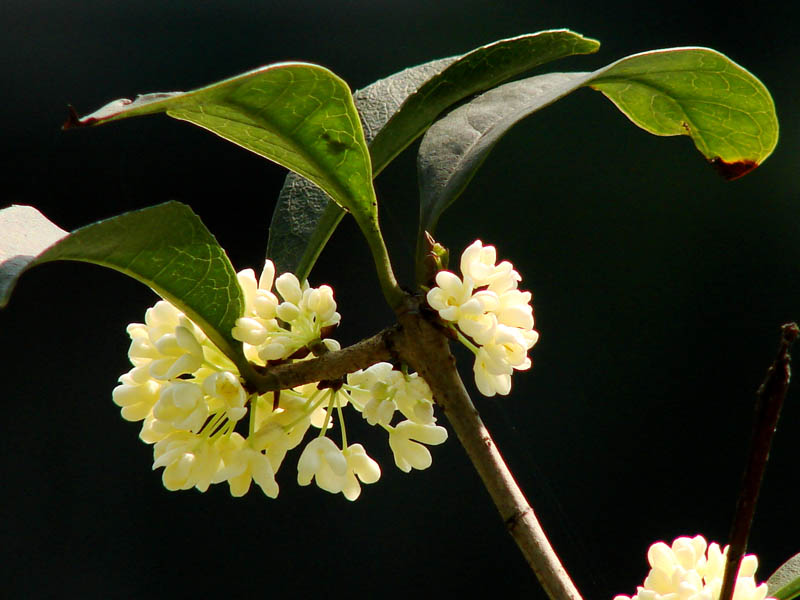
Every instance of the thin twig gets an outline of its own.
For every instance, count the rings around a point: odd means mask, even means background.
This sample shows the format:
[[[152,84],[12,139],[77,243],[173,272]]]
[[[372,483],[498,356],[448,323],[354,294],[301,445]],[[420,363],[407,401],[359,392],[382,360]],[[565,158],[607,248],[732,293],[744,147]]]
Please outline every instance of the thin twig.
[[[756,401],[754,423],[742,485],[729,538],[729,545],[720,600],[731,600],[742,557],[745,553],[759,493],[774,434],[790,381],[790,359],[789,350],[800,333],[797,324],[792,323],[783,325],[780,345],[777,356],[767,372],[766,377],[756,393]]]
[[[366,368],[380,361],[391,361],[397,358],[394,349],[394,338],[399,335],[399,327],[395,325],[357,343],[338,351],[327,353],[317,358],[264,368],[259,367],[259,372],[255,372],[248,378],[247,385],[259,394],[286,389],[314,382],[337,379],[349,373]]]
[[[347,348],[309,360],[264,368],[249,374],[247,385],[259,394],[323,380],[333,380],[381,361],[403,362],[418,371],[432,389],[435,401],[441,406],[494,502],[504,523],[551,600],[581,600],[581,596],[554,552],[534,512],[514,479],[470,399],[456,368],[446,332],[426,317],[420,298],[407,295],[397,312],[398,324]]]
[[[534,512],[513,477],[469,397],[460,378],[445,335],[412,306],[408,312],[398,311],[398,318],[405,335],[398,338],[398,350],[403,359],[422,375],[432,389],[436,402],[441,406],[494,502],[505,524],[548,596],[552,600],[581,600],[581,596],[565,570],[547,538]]]

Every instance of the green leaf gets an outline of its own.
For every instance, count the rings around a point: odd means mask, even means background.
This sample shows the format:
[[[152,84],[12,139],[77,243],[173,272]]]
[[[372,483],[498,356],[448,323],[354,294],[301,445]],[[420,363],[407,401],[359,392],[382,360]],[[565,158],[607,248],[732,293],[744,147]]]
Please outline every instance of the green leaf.
[[[498,41],[475,50],[461,57],[438,76],[429,80],[405,101],[401,107],[378,133],[370,145],[370,149],[377,173],[406,147],[424,132],[443,111],[462,99],[480,91],[492,88],[500,83],[543,64],[569,56],[596,52],[600,46],[599,42],[567,30],[551,30]]]
[[[354,95],[371,152],[374,176],[381,172],[389,162],[426,130],[439,114],[458,101],[547,62],[570,55],[596,52],[600,43],[567,30],[554,30],[524,35],[483,46],[461,56],[438,60],[410,68],[374,83]],[[342,211],[328,201],[324,194],[314,186],[290,173],[278,201],[270,228],[268,254],[276,264],[278,271],[291,271],[305,278],[342,216]]]
[[[328,195],[307,179],[294,173],[288,173],[270,222],[267,255],[273,262],[277,273],[293,273],[302,280],[307,278],[317,258],[344,214],[343,210],[329,199]],[[365,136],[368,143],[409,95],[426,81],[441,71],[456,59],[446,58],[414,67],[380,80],[352,95],[361,118]]]
[[[283,63],[264,67],[190,92],[163,93],[140,96],[134,101],[117,100],[80,119],[74,113],[64,128],[93,125],[135,116],[163,112],[174,118],[191,122],[306,177],[323,189],[341,206],[363,220],[377,218],[369,155],[357,113],[347,84],[324,67],[304,63]]]
[[[790,600],[800,597],[800,552],[786,562],[767,580],[768,588],[768,596],[777,600]]]
[[[431,126],[420,144],[417,163],[420,192],[420,231],[434,232],[440,216],[461,194],[495,145],[514,125],[524,118],[578,88],[589,76],[585,73],[550,73],[502,85],[483,94],[474,100],[454,110]],[[418,262],[420,246],[418,237]]]
[[[227,256],[214,237],[187,205],[176,202],[167,203],[124,214],[83,227],[69,234],[49,221],[35,207],[13,206],[0,211],[0,306],[6,306],[17,279],[28,268],[51,261],[67,260],[93,263],[119,271],[147,285],[186,314],[244,373],[250,371],[240,343],[232,338],[231,331],[244,308],[244,299],[233,268]]]
[[[656,135],[689,135],[702,154],[728,178],[741,176],[762,162],[777,144],[778,126],[772,99],[764,86],[751,74],[716,51],[700,48],[680,48],[648,52],[630,56],[592,73],[551,73],[503,85],[454,110],[431,127],[423,139],[418,156],[418,168],[421,197],[420,233],[433,231],[443,211],[460,195],[499,139],[520,120],[583,86],[590,86],[604,93],[637,125]]]
[[[722,54],[710,49],[684,48],[649,52],[629,57],[595,73],[590,85],[604,94],[635,124],[651,133],[662,136],[689,135],[700,152],[728,179],[740,177],[758,166],[773,152],[778,140],[778,123],[773,101],[767,89],[757,78]]]
[[[345,213],[339,206],[331,202],[327,194],[309,180],[294,173],[288,173],[279,197],[270,224],[267,255],[275,264],[277,273],[294,272],[301,280],[307,277],[319,254]],[[434,61],[408,69],[376,82],[354,93],[354,100],[360,114],[366,139],[368,143],[408,96],[427,80],[439,73],[457,59],[453,57]]]

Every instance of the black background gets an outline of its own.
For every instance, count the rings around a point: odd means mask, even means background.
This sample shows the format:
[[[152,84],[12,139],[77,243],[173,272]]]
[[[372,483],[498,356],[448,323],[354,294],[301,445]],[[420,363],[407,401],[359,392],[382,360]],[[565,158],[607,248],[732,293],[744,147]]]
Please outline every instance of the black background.
[[[511,397],[474,399],[586,599],[633,593],[646,574],[645,553],[651,541],[698,533],[725,542],[747,444],[754,393],[776,349],[780,324],[800,317],[797,156],[799,140],[796,13],[787,1],[739,10],[703,3],[473,1],[57,2],[7,0],[0,8],[3,145],[3,204],[33,204],[64,229],[175,198],[190,204],[219,239],[238,269],[262,263],[269,219],[284,170],[192,126],[159,115],[66,134],[59,131],[69,101],[85,114],[114,98],[196,87],[273,61],[304,60],[327,66],[357,88],[413,64],[464,52],[495,39],[562,26],[602,40],[600,54],[553,63],[552,70],[591,70],[635,52],[667,46],[704,45],[722,51],[760,77],[774,95],[783,132],[775,155],[753,174],[732,184],[719,178],[685,138],[656,138],[636,128],[598,93],[582,89],[520,125],[500,143],[462,198],[444,218],[437,236],[456,253],[479,236],[517,266],[533,296],[541,342],[533,349],[534,368],[515,376]],[[206,492],[167,492],[151,467],[151,448],[137,440],[138,426],[122,420],[110,396],[118,375],[128,370],[126,324],[141,319],[156,297],[138,283],[95,266],[66,264],[40,266],[23,277],[8,308],[0,314],[2,381],[0,566],[6,597],[177,598],[218,595],[302,598],[321,592],[333,597],[373,597],[409,593],[422,598],[471,593],[544,597],[504,528],[455,437],[433,450],[433,468],[407,475],[395,469],[384,437],[351,418],[352,433],[383,466],[383,476],[354,503],[312,487],[296,486],[294,453],[279,472],[280,497],[270,501],[255,488],[243,499],[231,498],[224,484]],[[751,539],[764,578],[800,547],[796,487],[800,394],[791,391],[777,435]],[[364,244],[352,222],[344,221],[312,274],[312,284],[333,284],[343,319],[338,339],[349,344],[389,323]],[[413,149],[397,161],[377,180],[383,223],[400,278],[409,279],[416,189]]]

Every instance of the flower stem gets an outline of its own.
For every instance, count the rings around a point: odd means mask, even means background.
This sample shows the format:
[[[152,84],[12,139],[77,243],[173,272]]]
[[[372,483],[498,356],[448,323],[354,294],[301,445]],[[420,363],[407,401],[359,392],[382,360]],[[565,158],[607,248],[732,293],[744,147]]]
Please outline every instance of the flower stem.
[[[342,444],[342,451],[346,450],[348,446],[347,441],[346,430],[344,418],[342,411],[341,404],[338,398],[338,392],[333,392],[333,396],[335,399],[335,403],[339,419],[341,432]]]
[[[455,333],[459,341],[466,347],[474,354],[477,355],[479,350],[477,346],[475,345],[452,323],[448,323],[448,327]]]
[[[324,437],[329,425],[332,415],[334,403],[335,392],[331,391],[328,406],[326,410],[326,415],[318,437]]]
[[[249,428],[249,432],[248,436],[251,437],[253,436],[255,430],[256,418],[256,411],[257,407],[258,395],[256,394],[251,394],[250,398],[250,402]]]

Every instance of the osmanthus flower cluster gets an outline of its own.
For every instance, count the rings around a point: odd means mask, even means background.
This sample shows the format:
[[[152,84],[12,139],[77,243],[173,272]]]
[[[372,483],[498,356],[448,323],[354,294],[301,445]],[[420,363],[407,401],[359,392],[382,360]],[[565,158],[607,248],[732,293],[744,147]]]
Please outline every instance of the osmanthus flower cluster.
[[[310,384],[260,395],[248,393],[236,367],[189,318],[168,302],[161,300],[145,312],[145,323],[129,324],[131,370],[120,377],[120,385],[113,390],[113,401],[122,408],[123,419],[143,422],[140,439],[154,445],[154,469],[164,467],[162,481],[169,490],[196,488],[204,492],[212,483],[228,482],[232,496],[244,495],[254,481],[269,498],[279,495],[276,475],[288,452],[304,443],[310,428],[317,433],[304,447],[297,462],[297,482],[307,486],[313,479],[320,488],[353,500],[360,495],[361,485],[377,482],[382,470],[360,444],[348,444],[343,409],[351,405],[368,423],[385,429],[397,466],[404,471],[428,468],[432,455],[423,444],[441,444],[447,437],[446,430],[434,423],[432,393],[422,378],[383,362],[352,374],[337,384]],[[245,310],[231,334],[242,343],[246,358],[260,366],[306,359],[340,347],[329,335],[341,319],[330,286],[314,288],[287,273],[276,278],[273,264],[268,260],[258,280],[251,269],[237,274],[245,299]],[[336,421],[340,426],[341,446],[328,436]]]
[[[613,600],[719,600],[724,576],[725,562],[728,546],[721,550],[717,543],[708,544],[702,536],[698,535],[692,538],[682,536],[674,540],[671,546],[663,542],[653,543],[648,552],[648,559],[651,569],[642,586],[637,587],[637,593],[631,597],[618,595]],[[759,563],[754,555],[746,555],[742,560],[734,588],[733,600],[765,600],[768,589],[767,583],[757,585],[754,577]]]
[[[461,277],[447,270],[439,271],[435,277],[436,285],[427,292],[427,302],[450,327],[460,341],[475,354],[474,370],[475,382],[480,392],[485,396],[506,395],[510,392],[512,371],[529,369],[532,363],[526,352],[538,341],[538,332],[533,330],[534,322],[530,292],[517,289],[521,277],[508,260],[497,264],[496,249],[477,240],[463,251],[460,263]]]

